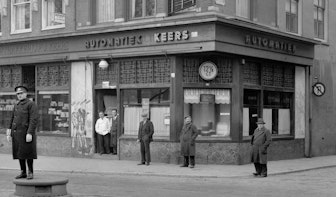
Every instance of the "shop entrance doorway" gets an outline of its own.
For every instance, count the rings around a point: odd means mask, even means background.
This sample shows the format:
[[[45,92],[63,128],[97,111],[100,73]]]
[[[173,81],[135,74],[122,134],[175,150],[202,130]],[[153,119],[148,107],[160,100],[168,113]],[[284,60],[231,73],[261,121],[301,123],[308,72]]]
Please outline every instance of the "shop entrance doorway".
[[[96,101],[95,109],[96,107],[95,114],[95,124],[99,118],[99,112],[103,112],[105,117],[108,119],[109,124],[108,129],[109,127],[109,133],[103,136],[98,134],[95,132],[94,136],[95,142],[95,149],[97,154],[101,156],[105,156],[116,155],[118,152],[118,148],[117,140],[119,136],[118,128],[119,120],[118,104],[117,93],[116,89],[107,89],[109,90],[103,89],[105,90],[96,90],[95,95]]]

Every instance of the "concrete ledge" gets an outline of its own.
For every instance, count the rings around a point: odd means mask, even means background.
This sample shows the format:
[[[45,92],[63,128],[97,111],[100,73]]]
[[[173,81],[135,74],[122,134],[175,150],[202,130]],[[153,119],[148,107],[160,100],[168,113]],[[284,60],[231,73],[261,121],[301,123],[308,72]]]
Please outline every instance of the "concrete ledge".
[[[49,178],[35,177],[35,178],[31,180],[23,179],[14,180],[13,182],[16,186],[15,188],[15,192],[13,196],[34,197],[44,197],[63,196],[70,197],[71,195],[67,193],[66,184],[68,183],[68,179],[53,177],[55,178]]]

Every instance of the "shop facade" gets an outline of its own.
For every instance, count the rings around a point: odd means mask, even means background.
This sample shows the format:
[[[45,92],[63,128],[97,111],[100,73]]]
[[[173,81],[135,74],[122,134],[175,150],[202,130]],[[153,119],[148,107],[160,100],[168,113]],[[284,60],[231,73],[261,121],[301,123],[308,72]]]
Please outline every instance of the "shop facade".
[[[111,109],[117,109],[119,116],[118,143],[118,159],[138,160],[140,156],[137,141],[137,131],[142,112],[147,112],[154,125],[154,141],[151,145],[152,158],[153,162],[179,163],[179,135],[185,115],[191,115],[200,134],[196,141],[196,163],[241,164],[249,162],[250,136],[256,127],[255,123],[258,117],[263,117],[267,128],[271,129],[273,142],[270,148],[270,159],[273,160],[303,157],[309,145],[306,140],[309,136],[309,70],[313,63],[314,49],[314,42],[308,39],[250,25],[246,23],[239,24],[215,18],[204,22],[184,22],[173,26],[169,21],[158,28],[155,24],[145,29],[130,28],[124,31],[115,31],[13,43],[8,43],[0,46],[1,65],[0,69],[1,133],[4,134],[10,111],[16,101],[13,89],[17,84],[26,84],[29,88],[29,96],[38,103],[40,122],[38,130],[38,150],[40,154],[57,156],[92,157],[96,152],[96,142],[94,126],[99,111],[104,111],[107,115]],[[108,68],[102,68],[97,65],[103,59],[108,62]],[[9,143],[3,142],[4,146],[0,152],[10,152]]]

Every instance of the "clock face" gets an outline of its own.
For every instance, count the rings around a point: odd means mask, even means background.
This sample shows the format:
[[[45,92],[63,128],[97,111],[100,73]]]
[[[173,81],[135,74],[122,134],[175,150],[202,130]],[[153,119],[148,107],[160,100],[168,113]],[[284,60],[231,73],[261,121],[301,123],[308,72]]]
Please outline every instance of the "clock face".
[[[323,96],[325,92],[325,85],[322,83],[318,82],[314,84],[313,87],[313,93],[317,96]]]
[[[210,80],[214,79],[217,75],[218,71],[217,67],[214,63],[207,61],[209,62],[205,62],[200,65],[199,69],[199,73],[201,77],[205,80]]]

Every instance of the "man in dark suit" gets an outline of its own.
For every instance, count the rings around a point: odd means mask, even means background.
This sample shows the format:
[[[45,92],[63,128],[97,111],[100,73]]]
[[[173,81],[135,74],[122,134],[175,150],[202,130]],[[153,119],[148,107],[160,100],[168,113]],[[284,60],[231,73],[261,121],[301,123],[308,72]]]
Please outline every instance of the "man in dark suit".
[[[112,113],[111,117],[112,115],[110,122],[111,120],[111,126],[110,130],[111,128],[110,134],[111,132],[110,146],[112,149],[112,154],[117,154],[117,142],[118,126],[119,118],[117,112],[117,110],[116,109],[112,109]]]
[[[138,132],[138,137],[137,141],[140,142],[141,162],[137,165],[150,165],[151,158],[150,157],[150,142],[153,141],[153,138],[152,138],[154,131],[153,123],[148,119],[148,114],[144,113],[142,115],[143,121],[140,122],[140,124]]]
[[[264,127],[265,123],[262,118],[258,118],[258,121],[256,122],[258,126],[255,130],[251,140],[252,149],[251,154],[251,162],[253,162],[255,166],[256,172],[252,174],[255,176],[267,177],[267,151],[270,144],[272,140],[270,131]]]
[[[9,127],[7,130],[7,140],[12,142],[12,149],[13,159],[19,159],[21,173],[14,178],[18,179],[22,178],[33,179],[33,159],[37,159],[36,142],[36,131],[38,120],[38,114],[37,105],[32,101],[27,98],[27,93],[28,89],[23,86],[17,86],[15,89],[16,94],[19,101],[14,107]],[[28,175],[26,169],[26,162],[28,166]]]

